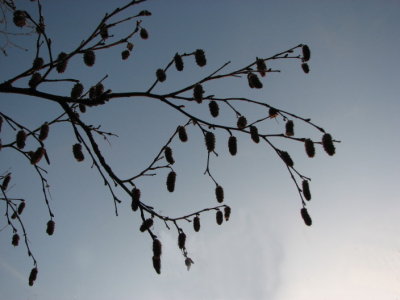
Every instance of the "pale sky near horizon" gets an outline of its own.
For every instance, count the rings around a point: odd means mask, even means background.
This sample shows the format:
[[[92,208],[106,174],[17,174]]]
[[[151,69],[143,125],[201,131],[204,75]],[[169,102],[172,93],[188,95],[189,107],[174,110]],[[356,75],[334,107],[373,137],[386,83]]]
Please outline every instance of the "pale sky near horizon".
[[[126,197],[120,207],[120,217],[115,217],[111,197],[89,162],[79,164],[74,161],[70,149],[75,140],[69,127],[61,126],[50,133],[48,144],[53,163],[48,169],[51,188],[51,204],[55,213],[56,231],[52,238],[44,233],[48,217],[37,182],[30,169],[6,151],[0,152],[0,171],[11,170],[17,180],[11,190],[30,200],[23,216],[28,224],[31,246],[39,263],[38,281],[30,288],[27,280],[31,265],[24,246],[11,247],[11,229],[0,230],[0,300],[134,299],[293,300],[400,300],[400,192],[397,187],[400,176],[400,103],[400,62],[399,58],[400,0],[311,1],[250,1],[154,1],[138,6],[136,10],[148,9],[154,14],[142,22],[150,35],[149,41],[136,40],[132,57],[124,63],[119,58],[119,50],[98,58],[97,69],[87,69],[78,60],[68,66],[75,76],[92,83],[109,74],[105,85],[115,91],[145,90],[153,82],[155,69],[166,65],[176,52],[189,52],[199,48],[205,49],[208,65],[200,70],[189,59],[184,63],[189,69],[181,75],[172,69],[165,83],[154,91],[172,90],[210,73],[227,61],[232,61],[229,70],[248,64],[257,57],[267,57],[304,42],[311,47],[310,74],[303,73],[298,62],[275,61],[270,64],[281,71],[264,79],[264,89],[250,91],[244,78],[226,80],[208,87],[215,95],[251,97],[313,120],[342,142],[336,145],[337,154],[331,158],[318,147],[315,159],[306,158],[302,144],[284,143],[301,172],[312,178],[311,187],[312,199],[307,206],[313,220],[312,227],[306,227],[300,216],[300,199],[285,167],[267,147],[253,144],[246,136],[239,136],[238,157],[229,157],[226,148],[226,134],[217,135],[217,151],[221,156],[211,162],[215,175],[224,187],[227,204],[232,207],[231,220],[218,227],[213,213],[203,216],[201,232],[195,233],[188,225],[188,250],[195,263],[188,273],[176,242],[176,232],[158,224],[154,229],[163,244],[162,273],[158,276],[153,269],[150,237],[138,231],[140,222],[130,209],[130,202]],[[112,145],[102,144],[105,153],[116,168],[124,174],[139,170],[151,160],[178,124],[185,122],[183,117],[156,102],[118,100],[106,107],[90,110],[84,117],[86,121],[118,134],[120,138],[111,138]],[[164,187],[165,174],[140,181],[144,195],[150,204],[159,203],[161,212],[174,216],[190,212],[195,208],[216,205],[212,183],[203,173],[206,163],[203,141],[195,128],[190,128],[188,144],[173,142],[178,177],[176,193],[169,194]],[[80,3],[43,0],[44,13],[55,51],[70,50],[82,40],[104,13],[127,1],[85,1]],[[20,96],[1,95],[0,110],[37,127],[60,110],[55,105]],[[0,56],[2,68],[0,82],[24,69],[35,54],[14,49],[8,57]],[[295,134],[320,139],[319,133],[299,124]],[[69,88],[59,84],[52,92],[69,93]],[[0,217],[0,229],[6,224],[5,217]],[[284,124],[281,120],[272,125],[275,129]],[[249,119],[257,115],[258,111],[249,111]],[[199,115],[206,115],[207,110],[198,110]]]

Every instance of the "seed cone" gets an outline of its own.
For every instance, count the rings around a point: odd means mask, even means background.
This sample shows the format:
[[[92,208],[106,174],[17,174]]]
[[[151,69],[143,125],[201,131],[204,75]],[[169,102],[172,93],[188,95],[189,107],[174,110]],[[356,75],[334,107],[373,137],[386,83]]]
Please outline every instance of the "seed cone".
[[[131,207],[133,211],[135,211],[139,208],[141,192],[140,189],[136,188],[134,188],[131,193],[132,194],[131,198],[132,197]]]
[[[78,162],[80,162],[84,160],[84,156],[82,151],[82,147],[81,144],[78,143],[73,145],[73,154],[75,158]]]
[[[335,154],[335,147],[333,143],[332,138],[330,134],[327,133],[323,135],[322,139],[322,143],[323,147],[327,154],[331,156]]]
[[[149,35],[146,29],[142,28],[141,28],[140,32],[140,36],[141,38],[146,40],[147,38],[148,40]]]
[[[156,257],[160,257],[162,253],[162,246],[161,242],[157,239],[154,239],[153,242],[153,255]]]
[[[107,39],[109,36],[108,28],[107,25],[103,24],[100,29],[100,35],[102,39]]]
[[[302,66],[302,69],[306,74],[309,73],[310,70],[308,64],[306,63],[302,63],[301,68]]]
[[[31,286],[33,285],[35,280],[37,279],[38,270],[35,266],[31,271],[29,277],[29,285]]]
[[[306,200],[310,201],[311,199],[311,195],[308,181],[307,180],[303,180],[302,182],[302,186],[303,194]]]
[[[206,65],[206,59],[204,51],[201,49],[197,49],[195,52],[195,59],[198,66],[202,67]]]
[[[251,125],[249,129],[250,129],[250,132],[251,138],[255,143],[259,143],[260,140],[257,127],[256,127],[253,125]]]
[[[244,116],[240,116],[237,121],[237,127],[240,129],[244,129],[247,125],[247,120]]]
[[[262,77],[264,77],[266,75],[267,67],[264,60],[259,58],[257,58],[256,62],[257,70]]]
[[[304,221],[307,226],[311,226],[312,224],[312,220],[306,208],[302,208],[301,211],[301,215]]]
[[[167,146],[168,147],[165,147],[164,151],[165,157],[168,163],[172,165],[175,162],[173,157],[173,153],[171,148]]]
[[[47,234],[51,236],[52,235],[53,235],[55,228],[55,222],[53,220],[49,220],[51,221],[48,221],[46,231]]]
[[[61,52],[58,56],[57,61],[58,59],[58,62],[56,66],[56,69],[58,73],[64,73],[66,69],[68,62],[67,58],[67,54],[65,52]]]
[[[164,82],[166,79],[166,72],[165,74],[164,70],[160,69],[157,69],[156,74],[157,80],[161,82]]]
[[[280,151],[279,153],[282,159],[285,163],[287,166],[292,167],[293,167],[294,163],[290,156],[288,152],[284,151]]]
[[[81,113],[85,113],[86,111],[86,105],[81,103],[79,105],[79,109]]]
[[[208,152],[212,152],[216,149],[215,148],[216,141],[214,133],[208,131],[205,135],[205,142]]]
[[[178,129],[178,134],[179,138],[182,142],[186,142],[188,139],[188,138],[185,127],[183,126],[179,126]]]
[[[153,263],[153,266],[155,270],[158,274],[161,274],[161,261],[160,257],[155,256],[154,255],[152,259]]]
[[[153,224],[153,219],[151,218],[147,218],[149,219],[144,220],[141,226],[140,227],[140,231],[143,232],[149,229],[150,229]]]
[[[204,92],[203,88],[201,84],[197,84],[194,86],[193,93],[193,98],[194,98],[196,102],[201,103],[203,99],[203,96]]]
[[[224,199],[224,191],[222,187],[223,186],[217,185],[216,190],[215,188],[215,193],[217,201],[220,203],[222,203]]]
[[[315,156],[315,149],[313,141],[310,139],[306,139],[305,142],[305,150],[308,156],[309,157],[311,158]]]
[[[200,220],[199,216],[196,216],[193,220],[193,225],[195,232],[199,232],[201,226],[200,225]]]
[[[228,148],[231,155],[234,156],[237,154],[237,138],[234,136],[230,136],[228,140]]]
[[[77,99],[82,95],[84,87],[83,86],[81,83],[76,83],[71,90],[71,98],[76,99]]]
[[[219,114],[219,107],[217,102],[213,100],[209,102],[209,107],[210,113],[214,118],[218,116]]]
[[[288,136],[293,136],[294,134],[294,122],[292,120],[288,120],[285,125],[285,135]]]
[[[177,70],[178,71],[182,71],[184,69],[184,65],[182,57],[177,53],[176,53],[174,57],[174,60],[175,66]]]
[[[95,55],[94,51],[90,50],[86,51],[85,51],[83,56],[84,62],[87,66],[91,67],[92,66],[95,64]]]
[[[12,237],[12,245],[15,247],[19,245],[19,242],[20,238],[18,234],[16,232]]]
[[[221,225],[223,222],[223,215],[222,211],[218,210],[216,214],[216,221],[218,225]]]
[[[178,246],[180,249],[184,249],[185,248],[186,236],[184,232],[180,232],[178,236]]]
[[[256,74],[253,73],[249,73],[247,77],[248,79],[248,83],[250,88],[262,89],[263,85]]]
[[[231,212],[231,208],[228,206],[227,205],[224,209],[224,216],[226,221],[228,221],[230,217]]]
[[[45,123],[41,126],[39,136],[39,140],[44,141],[48,136],[49,130],[49,126],[47,122]]]
[[[171,192],[173,192],[175,188],[176,177],[176,173],[173,171],[172,171],[168,174],[166,183],[168,191]]]
[[[25,132],[24,130],[20,130],[20,132],[19,130],[16,136],[16,144],[19,149],[23,149],[25,147],[26,137],[27,137]]]
[[[303,57],[303,61],[305,62],[309,61],[310,57],[310,50],[308,46],[307,45],[303,45],[302,49]]]

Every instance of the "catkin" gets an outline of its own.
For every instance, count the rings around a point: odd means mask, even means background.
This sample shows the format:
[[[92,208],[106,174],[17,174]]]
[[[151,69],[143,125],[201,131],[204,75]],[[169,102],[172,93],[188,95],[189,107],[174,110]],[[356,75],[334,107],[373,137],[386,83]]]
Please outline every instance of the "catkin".
[[[230,136],[228,140],[228,148],[231,155],[234,156],[237,154],[237,138],[234,136]]]

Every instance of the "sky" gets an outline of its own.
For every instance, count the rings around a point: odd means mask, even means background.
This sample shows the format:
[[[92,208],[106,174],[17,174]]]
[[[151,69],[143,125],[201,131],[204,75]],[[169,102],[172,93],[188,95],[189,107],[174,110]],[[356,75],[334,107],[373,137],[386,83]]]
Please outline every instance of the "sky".
[[[28,275],[32,265],[23,245],[14,248],[11,244],[11,230],[8,226],[0,231],[0,300],[44,299],[116,299],[175,300],[186,299],[351,300],[400,299],[400,193],[397,187],[400,176],[399,101],[400,2],[395,0],[323,1],[236,1],[155,1],[140,4],[133,12],[147,9],[153,14],[142,22],[150,37],[146,41],[135,38],[133,54],[126,62],[120,59],[121,48],[98,54],[94,69],[86,68],[77,58],[69,63],[66,76],[81,79],[87,87],[109,74],[104,86],[116,92],[144,91],[153,83],[155,70],[166,65],[176,53],[204,49],[208,65],[199,69],[189,57],[185,62],[185,71],[181,74],[172,69],[167,75],[167,81],[153,91],[163,93],[195,82],[230,60],[227,71],[247,65],[257,57],[268,57],[304,42],[311,48],[310,73],[304,75],[298,61],[274,61],[269,64],[282,72],[268,75],[261,90],[250,90],[245,78],[233,78],[209,84],[206,91],[222,97],[241,96],[261,101],[312,120],[341,142],[336,145],[336,154],[331,158],[319,146],[315,159],[306,158],[302,144],[276,140],[276,144],[290,152],[297,168],[311,179],[312,200],[306,205],[314,223],[311,227],[305,226],[300,216],[301,201],[284,165],[267,146],[254,144],[247,136],[238,135],[238,155],[232,158],[227,152],[225,132],[216,132],[218,157],[212,157],[211,165],[213,174],[224,188],[226,202],[232,209],[231,219],[218,227],[213,213],[203,215],[201,232],[195,233],[189,224],[183,226],[188,235],[187,247],[194,264],[188,272],[177,244],[176,231],[167,229],[162,223],[153,228],[163,245],[161,276],[155,273],[152,266],[151,238],[139,231],[140,218],[131,211],[128,196],[118,192],[123,200],[116,218],[111,196],[90,162],[76,163],[70,148],[76,142],[70,127],[62,124],[51,130],[46,146],[52,163],[48,167],[52,209],[55,213],[56,231],[51,238],[45,232],[48,216],[38,181],[32,169],[12,151],[0,151],[0,172],[10,171],[14,174],[10,193],[27,199],[27,208],[23,215],[29,234],[30,245],[39,263],[38,279],[33,287],[28,287]],[[114,100],[103,107],[91,109],[82,117],[89,123],[118,134],[107,142],[98,140],[105,156],[119,173],[128,176],[139,171],[151,161],[178,125],[187,122],[185,118],[161,103],[146,99]],[[213,183],[204,174],[207,157],[203,139],[193,126],[188,129],[189,143],[173,142],[177,175],[177,190],[170,194],[165,188],[165,171],[154,177],[139,180],[144,201],[171,217],[216,205]],[[43,0],[43,11],[55,53],[71,50],[85,38],[104,14],[127,1],[85,1],[80,3]],[[57,105],[35,98],[1,94],[0,111],[36,128],[60,111]],[[29,50],[11,49],[7,57],[0,56],[2,81],[24,70],[33,61],[35,40],[25,37],[18,41]],[[320,139],[321,133],[295,122],[296,136]],[[68,95],[70,84],[58,83],[44,87],[46,91]],[[285,128],[282,120],[270,120],[263,129],[276,132]],[[254,120],[266,112],[243,106],[247,117]],[[230,111],[223,109],[217,123],[232,122],[234,116]],[[1,135],[4,144],[14,134],[4,123]],[[209,118],[204,104],[192,110],[196,115]],[[20,4],[25,9],[32,9],[34,3]],[[1,217],[0,228],[6,226],[6,219]]]

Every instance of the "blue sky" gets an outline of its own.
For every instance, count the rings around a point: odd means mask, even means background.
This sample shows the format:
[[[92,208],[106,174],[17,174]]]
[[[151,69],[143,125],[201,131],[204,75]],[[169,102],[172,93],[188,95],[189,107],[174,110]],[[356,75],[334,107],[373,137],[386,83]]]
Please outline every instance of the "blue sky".
[[[56,215],[56,231],[53,237],[46,236],[45,225],[48,219],[37,180],[32,171],[14,153],[0,152],[1,171],[11,170],[16,181],[11,190],[30,200],[23,218],[28,226],[32,250],[39,261],[39,277],[33,288],[26,285],[31,263],[22,245],[16,248],[10,245],[11,229],[0,231],[0,299],[10,300],[31,299],[231,299],[313,300],[354,299],[400,299],[400,193],[398,189],[400,144],[398,130],[400,124],[398,36],[400,3],[396,1],[207,1],[150,1],[137,8],[152,11],[153,16],[145,19],[143,25],[150,33],[149,41],[136,40],[132,57],[126,61],[119,60],[120,49],[99,55],[95,69],[84,68],[79,60],[70,63],[67,74],[85,80],[87,87],[109,73],[105,86],[116,91],[146,90],[153,81],[155,70],[167,64],[176,52],[189,52],[202,47],[206,52],[208,64],[201,70],[188,60],[183,75],[171,70],[166,83],[154,90],[161,93],[195,82],[229,60],[231,70],[246,65],[257,57],[266,57],[304,42],[311,47],[310,75],[302,73],[299,62],[271,62],[272,67],[282,69],[264,80],[264,88],[256,91],[249,89],[245,79],[230,79],[208,86],[209,91],[221,96],[237,95],[254,98],[313,120],[343,142],[337,145],[337,154],[331,158],[318,148],[316,158],[308,159],[301,144],[276,141],[290,152],[298,169],[311,178],[312,201],[307,205],[314,222],[311,228],[306,227],[299,214],[301,203],[287,171],[269,148],[252,143],[246,136],[239,136],[238,157],[229,157],[225,144],[227,135],[217,133],[217,152],[221,155],[212,161],[213,172],[225,190],[227,204],[232,207],[232,219],[221,226],[215,224],[214,213],[202,217],[202,230],[197,234],[187,226],[189,252],[195,263],[188,273],[176,243],[176,233],[159,224],[153,229],[163,243],[162,274],[157,276],[151,265],[151,242],[148,236],[139,232],[140,219],[130,211],[130,201],[121,192],[120,216],[115,218],[112,199],[88,161],[79,165],[73,160],[70,149],[75,140],[69,127],[60,125],[50,133],[47,145],[53,163],[48,169],[52,195],[51,204]],[[150,161],[177,126],[187,120],[167,107],[148,99],[115,100],[107,106],[91,110],[84,117],[86,121],[118,134],[111,145],[100,142],[108,159],[121,174],[127,175],[139,171]],[[169,194],[164,187],[165,174],[140,181],[144,198],[164,213],[174,216],[214,205],[213,184],[203,173],[206,163],[206,153],[200,133],[191,127],[188,144],[173,142],[178,178],[176,193]],[[89,33],[98,19],[123,1],[90,1],[79,4],[43,1],[48,33],[52,36],[54,51],[71,50]],[[37,127],[60,110],[54,104],[23,96],[1,95],[1,111]],[[33,52],[13,50],[8,57],[1,56],[2,80],[22,70],[32,62]],[[319,133],[299,124],[295,134],[320,139]],[[69,93],[69,85],[59,84],[48,89],[63,94]],[[281,121],[268,123],[266,130],[277,131],[285,125]],[[198,107],[195,114],[207,116],[207,107]],[[249,119],[261,115],[260,111],[248,109]],[[225,111],[220,121],[232,122],[232,116]],[[8,139],[4,129],[1,140]],[[29,39],[21,42],[31,45]]]

